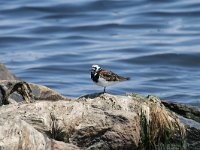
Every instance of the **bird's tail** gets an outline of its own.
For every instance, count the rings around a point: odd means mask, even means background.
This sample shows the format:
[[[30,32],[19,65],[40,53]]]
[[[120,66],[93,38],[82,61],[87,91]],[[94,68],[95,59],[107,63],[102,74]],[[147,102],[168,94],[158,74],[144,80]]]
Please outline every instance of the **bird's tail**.
[[[123,77],[121,76],[119,77],[120,81],[125,81],[130,80],[130,77]]]

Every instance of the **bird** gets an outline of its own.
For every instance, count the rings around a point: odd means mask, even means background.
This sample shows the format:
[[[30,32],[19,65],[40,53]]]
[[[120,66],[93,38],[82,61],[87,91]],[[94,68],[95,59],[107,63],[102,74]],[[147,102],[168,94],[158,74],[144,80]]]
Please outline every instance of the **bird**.
[[[131,79],[128,77],[124,77],[120,76],[117,74],[109,70],[102,69],[99,65],[92,65],[91,74],[91,78],[95,84],[99,86],[104,87],[103,93],[107,92],[106,91],[106,87],[122,81],[126,81]]]

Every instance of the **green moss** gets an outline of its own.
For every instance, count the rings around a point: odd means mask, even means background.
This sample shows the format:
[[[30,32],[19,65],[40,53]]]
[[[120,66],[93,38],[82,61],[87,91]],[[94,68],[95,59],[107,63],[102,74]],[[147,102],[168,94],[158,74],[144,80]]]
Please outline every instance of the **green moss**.
[[[149,123],[147,119],[145,114],[144,114],[142,109],[141,108],[140,121],[140,125],[141,129],[140,131],[141,141],[139,145],[138,149],[149,149],[150,145],[149,140]]]

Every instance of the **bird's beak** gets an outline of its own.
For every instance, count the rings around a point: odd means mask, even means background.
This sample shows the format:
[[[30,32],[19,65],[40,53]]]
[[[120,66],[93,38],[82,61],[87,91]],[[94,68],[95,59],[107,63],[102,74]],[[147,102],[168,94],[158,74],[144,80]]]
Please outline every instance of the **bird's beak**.
[[[93,73],[97,72],[96,71],[96,68],[93,68],[92,66],[91,71]]]

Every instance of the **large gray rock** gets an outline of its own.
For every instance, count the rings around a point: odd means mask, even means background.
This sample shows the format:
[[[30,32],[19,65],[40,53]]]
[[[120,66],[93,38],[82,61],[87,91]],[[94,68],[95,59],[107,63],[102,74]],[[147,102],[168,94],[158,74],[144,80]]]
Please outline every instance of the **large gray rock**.
[[[46,150],[50,149],[63,150],[79,150],[79,148],[74,145],[65,143],[64,142],[60,142],[47,137],[46,135],[39,132],[30,124],[25,121],[17,116],[11,116],[6,119],[6,120],[1,118],[0,129],[0,149],[7,150]]]
[[[16,76],[9,71],[4,64],[0,64],[0,80],[16,80],[17,79]]]
[[[24,143],[28,143],[30,149],[40,149],[41,145],[47,149],[49,149],[49,139],[53,139],[73,144],[81,148],[94,149],[112,149],[133,148],[137,148],[140,140],[140,133],[139,116],[134,111],[130,112],[127,104],[135,102],[130,99],[132,98],[124,97],[118,97],[107,94],[105,94],[94,99],[86,99],[82,98],[74,101],[64,101],[62,100],[53,102],[51,101],[39,101],[30,104],[12,105],[5,105],[0,108],[1,119],[0,120],[0,132],[3,140],[0,144],[1,148],[9,147],[9,143],[3,142],[12,139],[18,142],[11,142],[13,143],[12,147],[23,147]],[[28,141],[23,138],[23,133],[28,135]],[[30,147],[35,144],[39,147]],[[122,106],[122,102],[124,102]],[[3,136],[8,135],[10,136]]]
[[[15,80],[0,80],[0,105],[5,104],[20,102],[21,102],[24,100],[27,102],[32,102],[36,100],[46,100],[50,101],[61,100],[71,100],[63,96],[49,88],[45,86],[35,84],[31,83],[27,83],[23,81]]]
[[[187,141],[193,139],[185,135],[189,133],[184,123],[179,120],[177,115],[165,109],[161,102],[158,98],[151,96],[147,97],[147,98],[136,95],[118,96],[107,94],[93,94],[70,100],[61,100],[53,101],[41,100],[26,104],[26,103],[4,105],[0,107],[0,148],[5,149],[10,147],[13,149],[59,149],[100,149],[154,149],[156,148],[163,149],[167,147],[173,149],[190,147],[194,147],[198,148],[198,145],[195,145],[194,141]],[[196,127],[193,131],[200,132]]]

